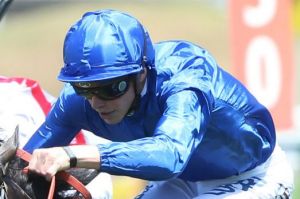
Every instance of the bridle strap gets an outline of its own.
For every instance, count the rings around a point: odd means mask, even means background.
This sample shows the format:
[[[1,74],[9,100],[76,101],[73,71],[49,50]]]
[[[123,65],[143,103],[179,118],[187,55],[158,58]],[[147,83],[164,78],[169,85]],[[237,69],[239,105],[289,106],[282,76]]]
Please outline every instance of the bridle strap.
[[[92,198],[90,193],[82,183],[76,178],[70,174],[64,171],[61,171],[56,174],[56,175],[52,177],[49,191],[48,198],[49,199],[53,199],[55,188],[55,178],[59,179],[64,181],[73,187],[82,194],[84,198],[89,199],[91,199]],[[29,162],[31,158],[31,154],[26,151],[23,150],[18,148],[16,152],[16,156],[28,162]],[[27,169],[28,170],[26,167],[25,170]]]
[[[31,158],[31,154],[24,150],[18,148],[16,152],[16,156],[27,162],[29,162]]]
[[[84,198],[88,199],[92,199],[92,198],[90,193],[82,183],[76,178],[70,174],[66,172],[62,171],[61,171],[56,174],[57,179],[58,179],[62,180],[66,182],[73,187],[82,194]]]
[[[54,175],[51,180],[51,182],[48,194],[48,198],[46,199],[53,199],[54,198],[55,186],[55,182],[56,178],[55,180],[56,177]]]

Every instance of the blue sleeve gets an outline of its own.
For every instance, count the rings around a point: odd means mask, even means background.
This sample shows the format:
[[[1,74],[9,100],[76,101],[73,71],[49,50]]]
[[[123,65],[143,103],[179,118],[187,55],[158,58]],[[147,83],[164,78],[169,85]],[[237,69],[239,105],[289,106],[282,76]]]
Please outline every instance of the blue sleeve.
[[[202,108],[201,102],[195,92],[186,90],[169,96],[165,103],[164,112],[157,125],[153,137],[148,137],[124,143],[116,142],[98,145],[101,156],[101,170],[110,174],[131,176],[149,180],[163,180],[175,177],[183,171],[192,153],[196,148],[202,138],[205,126],[203,117],[204,118],[208,116],[208,112]]]
[[[32,153],[34,149],[39,148],[45,148],[49,147],[58,146],[68,145],[76,135],[81,128],[79,128],[75,121],[78,121],[76,117],[83,114],[79,114],[81,104],[83,104],[82,100],[72,93],[70,86],[66,86],[61,93],[58,99],[47,116],[44,123],[42,124],[29,140],[24,147],[24,151],[25,150]]]

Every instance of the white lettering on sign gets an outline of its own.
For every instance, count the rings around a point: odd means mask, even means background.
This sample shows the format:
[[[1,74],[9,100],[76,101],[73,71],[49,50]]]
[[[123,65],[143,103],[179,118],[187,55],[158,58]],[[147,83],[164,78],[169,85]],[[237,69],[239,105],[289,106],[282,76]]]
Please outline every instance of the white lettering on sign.
[[[261,27],[269,23],[273,19],[276,12],[277,4],[277,0],[258,0],[258,2],[256,6],[247,6],[244,8],[243,15],[243,19],[246,24],[251,27],[256,28]]]
[[[245,67],[246,80],[249,90],[251,90],[262,103],[268,107],[273,107],[278,100],[280,96],[280,92],[282,83],[281,68],[281,64],[280,55],[277,47],[273,40],[269,37],[265,36],[258,36],[251,40],[247,49],[246,48]]]
[[[246,48],[245,61],[245,77],[246,83],[248,87],[263,104],[270,108],[276,105],[276,103],[279,100],[282,82],[281,71],[282,64],[278,47],[274,41],[271,37],[266,35],[258,34],[251,39],[248,44]],[[272,22],[276,14],[278,4],[278,0],[257,0],[257,4],[254,6],[249,5],[244,8],[243,13],[243,20],[246,26],[253,28],[260,28],[267,25]]]

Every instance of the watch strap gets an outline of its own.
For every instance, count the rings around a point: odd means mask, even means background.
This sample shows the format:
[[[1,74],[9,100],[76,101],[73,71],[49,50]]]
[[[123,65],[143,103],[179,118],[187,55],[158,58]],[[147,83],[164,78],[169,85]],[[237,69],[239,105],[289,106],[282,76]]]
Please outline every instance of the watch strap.
[[[69,146],[64,146],[66,147],[62,147],[69,157],[70,159],[70,168],[76,167],[77,165],[77,159],[73,152],[70,148]]]

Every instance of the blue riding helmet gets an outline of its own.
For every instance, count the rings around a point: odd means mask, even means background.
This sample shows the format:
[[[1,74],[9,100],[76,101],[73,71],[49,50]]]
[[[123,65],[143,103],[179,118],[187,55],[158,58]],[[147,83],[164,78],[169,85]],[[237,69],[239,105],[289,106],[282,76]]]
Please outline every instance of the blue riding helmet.
[[[152,43],[148,33],[137,19],[127,14],[112,10],[101,10],[84,14],[82,18],[71,27],[66,36],[64,43],[64,65],[58,76],[58,80],[65,82],[83,82],[107,80],[128,75],[138,73],[143,70],[143,66],[154,66],[154,51]]]

